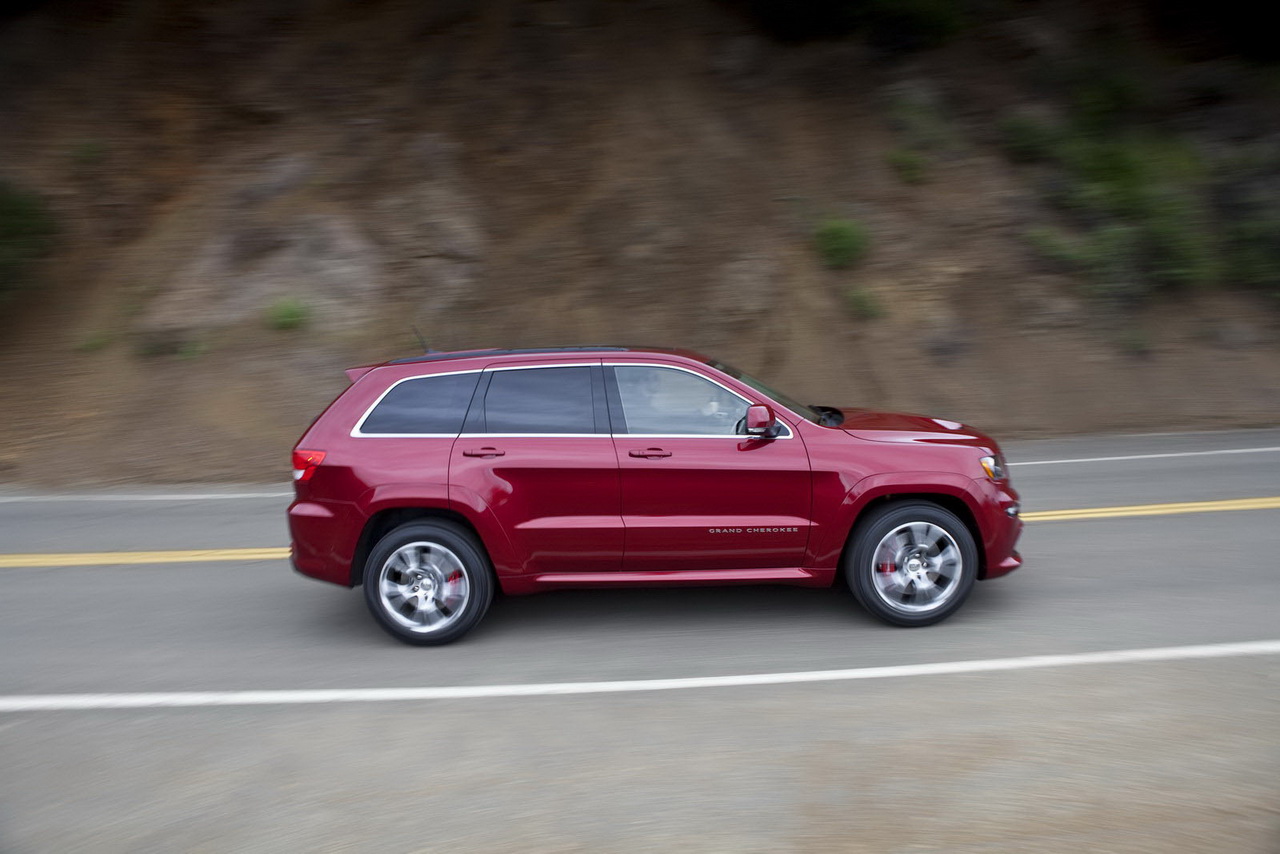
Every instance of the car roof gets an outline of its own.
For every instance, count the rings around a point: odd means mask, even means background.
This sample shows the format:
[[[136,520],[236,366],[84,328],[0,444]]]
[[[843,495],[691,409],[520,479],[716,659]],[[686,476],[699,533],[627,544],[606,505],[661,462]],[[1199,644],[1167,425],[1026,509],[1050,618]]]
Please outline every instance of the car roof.
[[[513,359],[534,355],[604,355],[612,353],[626,353],[634,355],[674,356],[705,363],[709,361],[704,355],[689,350],[669,348],[607,345],[578,345],[572,346],[509,349],[497,348],[458,351],[430,352],[423,355],[392,360],[382,365],[402,365],[476,358],[509,357]]]

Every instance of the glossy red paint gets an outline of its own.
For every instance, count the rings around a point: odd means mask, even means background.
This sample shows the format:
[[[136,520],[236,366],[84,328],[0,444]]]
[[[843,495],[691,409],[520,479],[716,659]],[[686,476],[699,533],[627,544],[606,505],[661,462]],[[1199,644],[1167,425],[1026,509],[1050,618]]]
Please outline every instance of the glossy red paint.
[[[350,371],[353,382],[308,429],[296,447],[325,454],[308,479],[294,484],[298,495],[288,511],[294,565],[302,574],[348,586],[358,583],[365,555],[378,535],[395,524],[419,516],[447,516],[476,531],[504,592],[519,594],[567,586],[694,585],[762,582],[822,586],[835,581],[843,553],[862,513],[883,501],[920,496],[955,511],[976,534],[984,579],[1003,575],[1021,564],[1015,547],[1022,525],[1016,515],[1017,493],[1007,482],[988,479],[979,457],[1000,454],[995,440],[964,425],[917,416],[844,409],[840,426],[820,426],[714,367],[689,350],[578,349],[543,353],[490,351],[434,355]],[[460,431],[442,435],[361,435],[357,425],[392,385],[409,378],[550,366],[591,366],[596,383],[610,365],[663,365],[695,373],[773,411],[781,431],[775,438],[612,434],[608,412],[599,405],[595,430],[568,435],[496,434],[474,430],[469,419]]]

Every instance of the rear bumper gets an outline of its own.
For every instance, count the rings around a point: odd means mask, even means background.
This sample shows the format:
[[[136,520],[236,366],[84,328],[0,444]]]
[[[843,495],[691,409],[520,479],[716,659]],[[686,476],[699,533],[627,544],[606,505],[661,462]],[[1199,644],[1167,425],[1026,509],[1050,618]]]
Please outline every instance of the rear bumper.
[[[355,518],[354,506],[341,502],[295,501],[288,509],[288,520],[291,542],[291,563],[298,573],[313,578],[348,587],[353,586],[351,568],[355,544],[362,526]]]

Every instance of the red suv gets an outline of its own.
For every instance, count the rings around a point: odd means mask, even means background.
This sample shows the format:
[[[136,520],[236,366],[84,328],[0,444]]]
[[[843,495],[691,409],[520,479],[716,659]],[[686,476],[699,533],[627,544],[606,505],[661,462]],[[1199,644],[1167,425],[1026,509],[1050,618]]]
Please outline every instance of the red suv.
[[[921,416],[802,405],[727,365],[688,351],[613,346],[436,353],[348,370],[352,383],[306,431],[293,454],[296,499],[288,509],[294,567],[307,576],[363,589],[372,615],[391,635],[413,644],[442,644],[460,637],[482,618],[497,586],[510,595],[572,587],[778,583],[824,588],[843,575],[862,606],[889,623],[914,627],[938,622],[960,607],[977,579],[998,577],[1018,568],[1019,505],[996,442],[965,425]]]

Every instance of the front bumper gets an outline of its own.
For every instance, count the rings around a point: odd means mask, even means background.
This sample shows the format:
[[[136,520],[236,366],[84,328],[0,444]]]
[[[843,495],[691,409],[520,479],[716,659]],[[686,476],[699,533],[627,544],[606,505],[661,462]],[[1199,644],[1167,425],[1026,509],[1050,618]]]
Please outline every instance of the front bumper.
[[[989,481],[975,481],[983,495],[982,503],[985,517],[982,527],[984,531],[985,568],[981,578],[990,579],[1008,574],[1022,565],[1022,558],[1015,548],[1024,526],[1020,516],[1020,496],[1008,483],[996,483]]]

